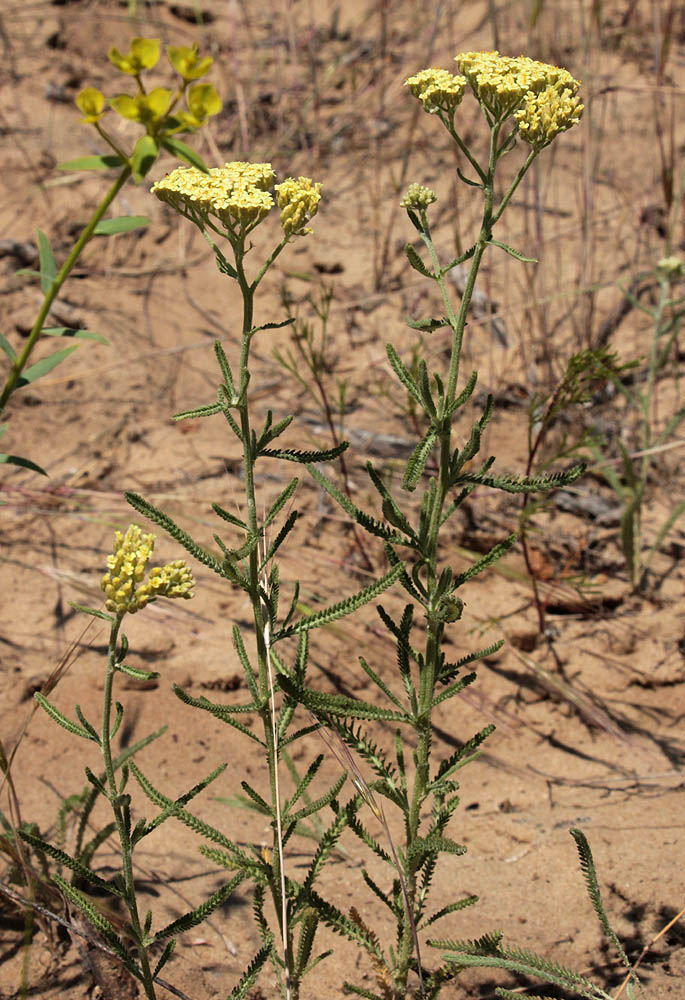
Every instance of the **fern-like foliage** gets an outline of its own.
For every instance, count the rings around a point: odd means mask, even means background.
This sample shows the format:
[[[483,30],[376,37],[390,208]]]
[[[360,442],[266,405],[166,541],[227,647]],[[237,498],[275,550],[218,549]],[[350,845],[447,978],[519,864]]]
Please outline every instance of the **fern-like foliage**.
[[[585,470],[585,465],[581,463],[564,472],[559,472],[528,477],[524,476],[509,475],[495,476],[487,474],[460,473],[454,483],[469,483],[487,486],[514,494],[549,492],[568,485],[574,482],[582,476]]]
[[[211,569],[220,576],[226,578],[228,575],[220,562],[214,556],[199,545],[167,515],[140,496],[132,492],[125,492],[124,496],[128,503],[141,514],[162,528],[195,558],[204,565]]]
[[[611,996],[587,978],[570,969],[533,952],[517,948],[505,948],[500,946],[498,935],[491,935],[476,941],[461,941],[429,940],[429,945],[458,954],[453,955],[447,954],[443,957],[458,968],[497,968],[525,975],[536,977],[556,986],[573,991],[586,1000],[611,1000]]]
[[[248,992],[254,984],[262,968],[270,958],[273,950],[273,945],[271,941],[264,944],[253,958],[244,974],[228,996],[228,1000],[244,1000]]]
[[[89,868],[86,864],[47,842],[40,837],[23,828],[18,834],[24,841],[50,857],[60,865],[68,868],[81,878],[107,893],[123,898],[125,894],[115,883],[104,880]]]
[[[316,462],[331,461],[337,458],[346,451],[349,446],[349,442],[344,441],[331,449],[319,450],[273,449],[264,448],[260,453],[262,456],[282,459],[305,465]]]
[[[66,898],[79,909],[89,923],[119,957],[132,975],[141,981],[142,977],[139,969],[112,925],[103,912],[92,903],[86,895],[55,873],[52,877],[53,882],[57,885]]]
[[[370,534],[387,541],[408,544],[404,536],[360,509],[330,480],[313,465],[308,465],[307,468],[310,474],[329,496],[337,502],[342,509]]]
[[[188,930],[202,922],[227,900],[240,883],[244,880],[244,874],[241,871],[197,907],[167,925],[155,934],[155,941],[163,940]]]
[[[145,795],[156,805],[164,810],[166,814],[174,817],[198,834],[223,846],[229,848],[233,846],[230,840],[224,836],[221,832],[184,809],[181,805],[165,796],[155,788],[152,784],[142,773],[136,765],[132,762],[130,766],[132,773]]]
[[[303,618],[291,625],[281,629],[273,636],[272,641],[274,643],[292,635],[328,624],[353,613],[366,604],[373,600],[395,583],[402,573],[403,563],[395,566],[381,578],[365,588],[337,603]]]
[[[637,988],[640,994],[644,998],[644,992],[621,943],[618,937],[612,928],[602,902],[593,856],[587,839],[582,831],[577,828],[571,828],[569,831],[576,843],[582,873],[586,884],[588,895],[605,934],[613,945],[619,958],[623,964],[631,973],[631,981]]]

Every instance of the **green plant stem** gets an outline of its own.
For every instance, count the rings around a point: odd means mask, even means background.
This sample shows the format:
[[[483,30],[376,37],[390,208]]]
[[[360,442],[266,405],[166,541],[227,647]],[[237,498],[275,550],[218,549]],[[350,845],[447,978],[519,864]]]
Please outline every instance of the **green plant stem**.
[[[132,847],[130,835],[130,823],[124,813],[124,797],[117,787],[111,749],[111,715],[114,677],[117,670],[117,640],[123,616],[119,615],[113,623],[110,635],[107,668],[104,687],[101,744],[109,799],[116,823],[121,849],[126,901],[129,913],[131,927],[137,946],[140,977],[148,1000],[156,1000],[152,971],[149,963],[145,938],[140,921],[138,910],[132,863]]]
[[[41,335],[44,324],[52,305],[73,268],[86,244],[90,241],[97,225],[131,174],[131,167],[127,164],[121,172],[76,242],[65,262],[55,277],[50,289],[44,294],[44,299],[31,332],[21,353],[13,363],[0,398],[0,414],[2,414],[10,396],[16,389],[21,375],[35,346]]]
[[[288,940],[288,928],[284,925],[284,901],[281,897],[282,844],[278,835],[277,819],[280,807],[277,770],[278,762],[277,734],[274,727],[272,714],[275,710],[269,678],[268,650],[266,643],[266,628],[260,591],[258,547],[254,547],[249,555],[247,579],[255,629],[260,693],[262,705],[259,712],[263,725],[269,776],[272,815],[273,847],[272,855],[273,871],[270,888],[284,944],[287,991],[292,1000],[299,999],[299,983],[292,967],[292,949]],[[249,352],[253,330],[254,296],[257,286],[269,267],[287,243],[285,237],[276,248],[251,284],[247,280],[244,268],[244,240],[239,239],[233,244],[237,277],[243,300],[243,327],[239,374],[240,398],[238,406],[243,447],[248,530],[254,538],[258,532],[257,508],[254,475],[255,457],[252,448],[252,432],[249,415],[248,385],[249,381]]]
[[[483,188],[484,200],[481,228],[473,253],[467,280],[458,314],[454,312],[424,212],[422,218],[425,230],[423,234],[453,333],[449,372],[445,394],[435,421],[438,428],[439,454],[436,490],[423,556],[428,594],[426,605],[427,626],[424,663],[419,679],[418,710],[414,726],[418,739],[415,755],[416,765],[410,807],[405,820],[406,852],[407,856],[419,837],[422,807],[428,795],[432,736],[432,710],[444,623],[438,612],[437,588],[439,579],[438,564],[439,533],[445,504],[449,495],[453,404],[455,400],[464,332],[477,275],[482,259],[492,235],[494,196],[494,178],[498,155],[499,125],[492,128],[487,172],[478,169],[485,177]],[[412,911],[406,914],[399,947],[394,988],[397,1000],[406,995],[408,973],[413,949],[412,918],[416,923],[417,907],[417,870],[422,861],[417,854],[417,860],[406,862],[407,893]],[[507,195],[507,201],[520,180],[518,176]]]
[[[438,434],[439,456],[434,498],[422,559],[425,568],[427,596],[426,603],[426,633],[424,662],[419,679],[418,706],[414,727],[418,740],[415,756],[416,765],[409,811],[405,819],[406,857],[419,838],[422,808],[429,793],[432,732],[432,710],[444,630],[444,618],[440,615],[438,589],[440,574],[438,564],[439,536],[443,513],[451,487],[450,474],[452,451],[452,422],[457,391],[463,338],[476,280],[483,257],[492,237],[493,229],[539,150],[532,149],[495,212],[495,174],[498,161],[507,148],[507,142],[499,147],[500,124],[494,123],[491,130],[487,171],[483,169],[466,150],[452,127],[451,133],[483,180],[483,211],[479,236],[470,254],[471,263],[458,313],[452,307],[445,278],[445,269],[440,266],[425,211],[421,212],[422,236],[430,255],[433,271],[453,334],[449,369],[445,392],[434,421]],[[416,854],[417,861],[406,861],[407,894],[412,912],[406,914],[399,947],[393,995],[399,1000],[406,995],[408,974],[414,945],[412,922],[416,923],[419,909],[417,898],[417,871],[421,864],[421,855]]]

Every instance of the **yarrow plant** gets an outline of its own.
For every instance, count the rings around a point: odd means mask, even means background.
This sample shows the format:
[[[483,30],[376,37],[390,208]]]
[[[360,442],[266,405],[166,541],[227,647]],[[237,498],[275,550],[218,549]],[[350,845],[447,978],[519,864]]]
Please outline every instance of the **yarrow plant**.
[[[82,157],[59,165],[64,170],[117,171],[117,176],[59,269],[46,234],[38,230],[39,272],[43,301],[33,326],[21,350],[17,352],[8,339],[0,333],[0,346],[9,361],[9,369],[0,392],[0,417],[13,393],[51,371],[75,350],[75,345],[61,349],[26,368],[38,341],[46,337],[105,340],[91,331],[46,326],[51,308],[87,244],[96,236],[107,236],[130,231],[148,224],[149,219],[139,216],[120,216],[106,220],[105,216],[129,178],[140,184],[163,150],[206,171],[202,158],[178,138],[179,134],[195,132],[222,110],[222,102],[212,83],[195,83],[210,70],[213,58],[199,56],[197,46],[167,46],[168,61],[180,77],[175,91],[161,86],[147,91],[143,74],[157,66],[162,48],[158,38],[132,38],[128,53],[122,54],[115,46],[110,49],[109,60],[121,73],[136,80],[136,93],[120,93],[109,99],[98,89],[88,86],[77,95],[76,104],[82,115],[82,122],[93,127],[110,152],[100,155]],[[126,149],[102,123],[109,110],[141,127],[142,133],[131,149]],[[13,454],[0,454],[0,463],[19,465],[43,474],[48,474],[32,460]],[[7,424],[1,424],[0,439],[6,431]]]
[[[163,566],[147,569],[156,538],[132,523],[124,534],[116,532],[113,551],[106,561],[108,569],[101,582],[107,610],[79,609],[110,624],[101,724],[99,728],[90,722],[78,704],[75,708],[76,721],[66,716],[40,692],[34,697],[49,716],[70,733],[98,746],[104,770],[85,769],[91,792],[82,805],[74,853],[70,854],[40,837],[35,830],[21,830],[21,838],[60,867],[49,876],[64,897],[82,915],[100,941],[142,985],[148,1000],[156,998],[155,982],[173,952],[177,934],[201,922],[227,899],[241,879],[231,880],[199,906],[159,930],[152,931],[152,913],[141,914],[134,877],[133,856],[138,845],[171,815],[172,809],[162,809],[152,821],[141,818],[133,822],[130,794],[125,790],[131,773],[141,785],[147,782],[132,758],[165,731],[153,732],[114,756],[113,743],[124,718],[123,706],[114,700],[114,685],[117,675],[125,675],[137,681],[150,681],[159,677],[159,673],[137,669],[126,663],[129,646],[121,627],[126,615],[136,613],[159,598],[188,599],[193,596],[194,580],[184,561],[177,559]],[[92,860],[96,851],[112,834],[118,838],[122,870],[106,879],[93,870]],[[84,838],[94,805],[101,795],[109,804],[113,818],[86,843]],[[96,892],[124,904],[128,918],[117,924],[95,898]],[[185,804],[224,770],[221,766],[177,800]],[[72,873],[70,882],[60,872],[65,868]]]
[[[245,493],[242,517],[214,503],[212,507],[232,537],[214,536],[214,548],[193,539],[164,512],[136,493],[125,495],[135,509],[165,530],[201,563],[249,599],[252,629],[233,627],[233,641],[250,697],[245,702],[223,704],[174,688],[183,703],[213,715],[259,747],[264,759],[264,788],[241,782],[246,801],[271,825],[271,844],[243,846],[187,810],[187,802],[220,772],[220,768],[180,799],[168,799],[131,762],[117,784],[109,746],[122,712],[111,723],[111,681],[117,671],[132,672],[124,663],[126,641],[116,642],[123,616],[162,596],[190,597],[193,578],[180,560],[145,575],[153,541],[134,526],[118,537],[102,582],[108,612],[92,612],[112,622],[103,726],[99,735],[77,709],[78,725],[41,700],[47,711],[70,731],[100,744],[105,758],[105,779],[88,778],[112,803],[124,864],[124,878],[102,886],[123,896],[128,906],[134,955],[72,886],[64,890],[153,996],[153,979],[171,952],[168,944],[153,971],[146,953],[149,945],[197,923],[244,880],[253,883],[253,911],[261,945],[229,999],[245,998],[263,966],[270,960],[284,998],[300,998],[304,978],[330,951],[314,955],[314,942],[321,923],[359,946],[368,956],[376,988],[347,982],[343,991],[373,1000],[432,999],[467,966],[493,967],[530,975],[593,1000],[610,1000],[608,994],[581,975],[536,954],[503,946],[499,932],[474,940],[425,937],[428,927],[478,901],[471,895],[433,909],[428,902],[441,855],[461,856],[466,849],[447,834],[459,802],[457,772],[472,759],[494,727],[487,725],[446,758],[437,761],[433,737],[434,711],[476,679],[467,668],[501,648],[499,643],[449,662],[445,647],[447,634],[462,616],[463,602],[457,591],[515,544],[511,535],[466,569],[450,565],[445,527],[474,489],[482,486],[517,494],[547,492],[578,479],[582,466],[540,476],[517,476],[494,468],[494,456],[478,460],[483,432],[494,412],[491,396],[463,442],[454,443],[453,422],[475,393],[477,372],[463,378],[460,367],[463,338],[479,265],[489,248],[497,248],[524,262],[529,258],[495,239],[492,232],[530,164],[554,138],[580,120],[579,84],[564,70],[522,57],[513,60],[495,53],[466,53],[456,56],[461,75],[431,68],[408,78],[407,85],[428,113],[438,117],[464,156],[473,176],[458,175],[482,193],[482,219],[476,242],[461,256],[440,262],[427,214],[437,199],[432,189],[412,183],[401,202],[428,258],[409,242],[405,248],[410,265],[438,288],[445,314],[411,321],[409,326],[426,334],[443,327],[452,331],[448,370],[430,372],[425,359],[408,369],[391,343],[386,347],[390,366],[427,427],[407,463],[399,492],[368,462],[367,470],[380,499],[380,519],[364,511],[318,467],[344,453],[346,441],[328,450],[300,450],[274,445],[294,419],[269,412],[257,423],[251,402],[250,350],[254,337],[293,321],[255,323],[255,295],[263,277],[289,243],[307,235],[320,204],[321,185],[307,177],[289,178],[277,185],[270,163],[232,162],[205,172],[193,166],[178,168],[154,184],[153,193],[198,227],[213,251],[219,270],[237,283],[243,306],[242,334],[233,367],[221,342],[214,345],[221,376],[215,401],[177,414],[177,420],[221,415],[242,449]],[[268,458],[300,463],[356,525],[383,543],[389,571],[366,587],[318,611],[302,614],[297,581],[283,582],[277,557],[300,515],[291,506],[299,481],[293,477],[270,504],[258,500],[258,470]],[[202,853],[234,874],[204,905],[151,936],[151,916],[140,924],[129,858],[138,840],[171,816],[210,841]],[[398,582],[409,601],[395,618],[379,605],[378,615],[397,647],[397,678],[386,682],[379,667],[359,660],[376,693],[366,701],[314,689],[308,677],[309,633],[358,610]],[[362,871],[365,887],[390,914],[396,928],[394,943],[386,943],[355,907],[345,913],[330,891],[325,897],[318,886],[320,873],[347,828],[379,861],[378,872]],[[309,797],[324,755],[310,759],[302,776],[290,765],[293,788],[284,795],[279,765],[293,744],[317,730],[345,770],[325,792]],[[482,108],[491,135],[487,162],[481,162],[459,133],[455,115],[469,88]],[[288,843],[308,817],[315,818],[320,840],[304,874],[296,878],[287,860]],[[588,843],[580,831],[573,831],[593,906],[624,961],[629,964],[605,918]],[[277,204],[282,237],[248,269],[253,233]],[[160,813],[151,823],[141,820],[132,828],[125,786],[129,771]],[[532,147],[503,195],[497,189],[497,165],[520,139]],[[458,309],[450,301],[446,277],[451,268],[470,261],[469,277]],[[40,840],[39,847],[99,886],[97,875]],[[379,745],[368,723],[390,722],[396,730],[392,750]],[[136,76],[147,56],[144,48],[120,58],[123,71]],[[378,839],[367,824],[365,809],[380,823],[386,840]],[[247,712],[261,720],[258,734],[241,720]],[[354,791],[346,803],[340,798],[349,772]],[[437,965],[426,960],[426,946],[443,952]],[[401,826],[402,842],[394,844],[390,830]],[[386,809],[398,812],[398,825],[386,819]],[[513,1000],[512,990],[498,989],[499,996]],[[409,501],[421,486],[419,504]]]

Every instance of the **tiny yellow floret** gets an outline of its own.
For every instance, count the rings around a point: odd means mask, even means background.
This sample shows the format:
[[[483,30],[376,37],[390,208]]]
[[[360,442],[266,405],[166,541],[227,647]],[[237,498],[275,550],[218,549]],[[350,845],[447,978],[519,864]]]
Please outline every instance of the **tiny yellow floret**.
[[[209,56],[202,58],[198,57],[198,46],[195,42],[192,47],[182,46],[167,46],[167,55],[172,66],[186,82],[198,79],[207,73],[213,63],[213,59]]]
[[[681,278],[685,272],[685,266],[682,259],[676,256],[668,256],[660,259],[657,263],[657,270],[670,281],[674,282]]]
[[[141,71],[154,67],[160,58],[160,40],[136,37],[132,39],[129,53],[123,56],[116,47],[112,47],[109,52],[109,59],[120,71],[128,75],[137,76]]]
[[[155,536],[151,534],[144,535],[139,527],[131,524],[124,535],[119,531],[115,532],[114,552],[107,558],[108,572],[102,577],[101,588],[105,592],[107,610],[120,616],[126,613],[133,614],[158,597],[181,598],[188,599],[193,596],[194,579],[184,560],[176,560],[162,567],[151,568],[148,582],[144,582],[146,568],[154,546]]]
[[[105,97],[100,91],[92,87],[87,87],[80,92],[76,98],[75,103],[84,116],[81,120],[85,123],[95,123],[99,121],[105,112]]]
[[[408,188],[400,204],[402,207],[412,210],[418,210],[425,209],[437,200],[434,190],[416,183],[412,183]]]
[[[404,81],[414,96],[421,100],[424,110],[434,115],[440,111],[450,113],[461,103],[467,81],[464,76],[456,76],[443,69],[435,68],[430,68],[421,71]]]
[[[278,206],[281,211],[281,224],[286,238],[295,235],[304,235],[312,230],[306,228],[307,224],[317,212],[321,196],[321,183],[313,182],[311,178],[301,176],[296,179],[291,177],[276,186]]]

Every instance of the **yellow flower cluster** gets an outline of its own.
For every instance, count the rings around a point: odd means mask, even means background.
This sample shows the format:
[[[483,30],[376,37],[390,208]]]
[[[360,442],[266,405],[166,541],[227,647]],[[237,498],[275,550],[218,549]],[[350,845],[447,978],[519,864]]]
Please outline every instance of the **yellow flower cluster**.
[[[433,190],[417,183],[413,183],[409,187],[400,203],[401,207],[409,209],[418,210],[424,209],[436,201],[436,196]]]
[[[315,183],[309,178],[301,176],[296,179],[288,178],[276,187],[278,206],[281,211],[281,223],[285,236],[302,235],[312,230],[305,229],[306,225],[317,212],[321,196],[321,183]]]
[[[414,96],[421,100],[425,111],[434,114],[440,111],[448,112],[454,110],[461,102],[467,81],[464,76],[456,76],[443,69],[428,68],[408,78],[405,82]]]
[[[171,107],[175,109],[179,97],[185,94],[188,110],[176,110],[168,125],[172,134],[182,130],[200,128],[211,117],[222,110],[222,101],[211,83],[187,85],[207,73],[213,64],[212,57],[199,57],[197,43],[192,46],[167,46],[167,55],[172,66],[182,78],[182,84],[172,103],[172,91],[158,87],[148,93],[143,87],[140,77],[142,73],[155,67],[160,57],[160,39],[136,37],[132,39],[128,53],[122,54],[115,46],[109,50],[109,59],[120,72],[137,79],[139,88],[137,95],[121,94],[109,100],[109,104],[121,117],[144,124],[150,134],[158,134],[160,125],[167,116]],[[84,115],[82,122],[96,125],[104,115],[107,103],[104,95],[96,88],[87,87],[77,95],[76,104]]]
[[[455,57],[459,68],[468,81],[476,97],[495,118],[500,121],[521,110],[523,122],[541,139],[547,132],[541,120],[549,113],[549,136],[543,144],[551,140],[557,132],[569,127],[579,118],[581,107],[575,99],[580,85],[567,70],[522,56],[516,57],[501,56],[496,50],[489,52],[471,52],[461,53]],[[535,113],[540,118],[540,124],[534,122]],[[541,95],[538,103],[533,100],[536,95]]]
[[[151,190],[157,197],[178,209],[187,209],[201,216],[214,215],[232,232],[236,223],[245,233],[253,228],[267,215],[274,203],[269,191],[275,176],[269,163],[252,163],[237,161],[215,168],[205,173],[194,167],[179,167],[154,184]]]
[[[108,572],[102,578],[101,587],[106,596],[106,609],[118,615],[136,612],[158,597],[181,598],[192,598],[194,582],[184,560],[176,560],[162,567],[152,567],[147,582],[144,582],[146,568],[154,546],[155,534],[143,535],[139,526],[130,525],[125,535],[118,531],[115,535],[114,551],[107,559]]]

